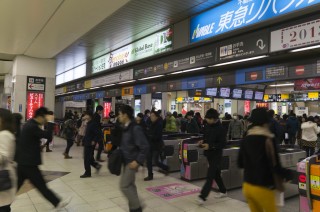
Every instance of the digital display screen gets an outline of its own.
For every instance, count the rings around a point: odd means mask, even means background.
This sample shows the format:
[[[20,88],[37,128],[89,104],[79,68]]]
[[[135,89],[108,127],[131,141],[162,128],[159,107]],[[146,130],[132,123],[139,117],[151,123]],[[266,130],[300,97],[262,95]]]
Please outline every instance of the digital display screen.
[[[230,96],[230,88],[220,88],[220,96],[222,97],[229,98]]]
[[[209,96],[217,96],[217,88],[207,88],[206,91],[206,95]]]
[[[255,94],[255,98],[253,99],[258,100],[263,100],[264,93],[260,91],[256,91]]]
[[[242,89],[233,89],[233,98],[240,99],[242,96]]]
[[[251,90],[246,90],[245,93],[245,99],[249,99],[247,100],[251,99],[249,100],[253,99],[253,91]]]

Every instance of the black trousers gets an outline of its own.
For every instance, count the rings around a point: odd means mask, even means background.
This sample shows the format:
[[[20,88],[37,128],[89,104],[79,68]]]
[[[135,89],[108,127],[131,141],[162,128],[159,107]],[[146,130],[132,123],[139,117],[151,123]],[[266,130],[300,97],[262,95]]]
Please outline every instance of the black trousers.
[[[96,156],[96,160],[100,160],[101,158],[101,154],[104,149],[104,147],[103,140],[101,140],[97,142],[99,146],[98,147],[97,155]]]
[[[168,166],[159,161],[160,151],[158,150],[154,150],[151,148],[148,155],[147,156],[147,164],[148,172],[148,176],[151,177],[153,176],[153,163],[154,161],[155,165],[164,170],[166,171],[170,168]]]
[[[315,151],[315,147],[313,147],[303,146],[303,148],[306,152],[306,157],[310,157],[310,156],[314,155]]]
[[[11,210],[10,205],[5,205],[7,206],[1,206],[0,208],[0,212],[10,212]]]
[[[60,200],[46,185],[46,183],[38,167],[39,166],[19,165],[18,166],[17,170],[18,174],[18,191],[26,179],[28,179],[40,192],[51,204],[55,207],[59,204]]]
[[[65,150],[65,153],[68,154],[69,154],[70,149],[73,145],[74,144],[74,140],[72,139],[67,139],[67,146]]]
[[[208,161],[209,165],[207,175],[206,181],[201,191],[200,197],[205,200],[208,196],[212,188],[213,181],[214,179],[219,188],[219,191],[222,193],[226,193],[226,189],[224,185],[223,181],[221,177],[221,164],[222,154],[221,152],[221,156],[218,157],[210,153],[208,154],[211,154],[207,156]]]
[[[84,160],[85,174],[91,176],[91,167],[89,166],[93,166],[95,169],[99,165],[94,159],[94,146],[84,146]]]

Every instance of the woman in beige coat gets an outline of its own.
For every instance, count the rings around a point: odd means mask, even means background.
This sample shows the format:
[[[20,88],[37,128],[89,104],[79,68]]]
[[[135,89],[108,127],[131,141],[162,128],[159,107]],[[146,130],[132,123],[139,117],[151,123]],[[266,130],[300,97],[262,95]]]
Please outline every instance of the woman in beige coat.
[[[12,185],[10,189],[4,191],[0,191],[0,211],[5,212],[10,211],[10,206],[14,199],[17,190],[15,165],[14,161],[15,147],[15,137],[13,133],[14,131],[14,127],[13,117],[10,111],[5,109],[0,109],[0,170],[9,170],[9,174],[11,179]]]

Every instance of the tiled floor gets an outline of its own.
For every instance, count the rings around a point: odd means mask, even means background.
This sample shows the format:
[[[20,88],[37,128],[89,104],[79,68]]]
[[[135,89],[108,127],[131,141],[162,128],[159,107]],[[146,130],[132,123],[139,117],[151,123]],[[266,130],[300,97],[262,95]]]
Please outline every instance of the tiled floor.
[[[82,153],[82,147],[73,146],[70,152],[72,159],[67,160],[63,158],[62,153],[65,147],[65,141],[59,138],[55,138],[55,143],[53,148],[53,152],[47,153],[43,152],[43,164],[40,168],[45,171],[70,172],[60,176],[53,180],[48,182],[48,186],[61,197],[64,198],[71,196],[73,197],[71,202],[64,211],[79,212],[95,211],[108,212],[123,212],[128,211],[127,203],[119,189],[119,177],[112,175],[107,171],[105,162],[99,174],[93,174],[92,178],[80,179],[79,176],[84,173]],[[241,201],[229,198],[215,199],[211,194],[205,205],[201,207],[197,205],[195,200],[197,194],[177,198],[170,200],[165,200],[147,191],[146,188],[154,186],[166,185],[173,183],[187,183],[176,178],[168,176],[166,178],[163,174],[155,173],[155,180],[147,182],[142,181],[146,174],[146,169],[140,168],[136,181],[139,195],[145,207],[145,212],[155,212],[159,211],[170,212],[178,212],[182,211],[195,212],[228,212],[230,211],[245,212],[249,211],[247,204]],[[50,211],[54,211],[52,205],[42,197],[40,193],[35,189],[21,191],[12,205],[12,212]],[[55,175],[51,172],[46,172],[52,175]]]

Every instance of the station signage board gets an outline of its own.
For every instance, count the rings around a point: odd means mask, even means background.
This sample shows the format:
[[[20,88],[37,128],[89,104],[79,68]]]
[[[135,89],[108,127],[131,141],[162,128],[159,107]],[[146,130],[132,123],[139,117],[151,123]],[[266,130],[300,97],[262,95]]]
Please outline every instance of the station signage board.
[[[27,97],[26,114],[26,120],[28,120],[34,117],[34,114],[37,109],[43,106],[44,106],[44,93],[34,92],[27,92]]]
[[[320,42],[320,18],[318,18],[311,21],[307,21],[302,23],[288,26],[271,32],[271,42],[270,51],[273,52],[292,49],[313,45],[319,44]]]
[[[267,67],[265,73],[265,78],[268,79],[285,79],[287,77],[288,73],[288,67],[287,67],[283,65],[277,65],[279,66],[275,66]]]
[[[259,56],[260,55],[264,55],[268,53],[269,43],[268,32],[267,30],[264,30],[257,32],[245,35],[246,36],[237,37],[230,39],[226,41],[220,42],[217,48],[217,57],[219,62],[224,62],[251,57]]]
[[[294,85],[294,89],[298,91],[301,90],[320,90],[320,78],[309,78],[311,79],[307,79],[295,80]]]
[[[137,41],[131,44],[127,45],[108,54],[102,56],[92,61],[92,73],[96,73],[113,68],[135,61],[141,59],[155,55],[164,52],[171,51],[173,46],[173,29],[169,28],[159,32]]]
[[[131,86],[129,87],[123,87],[122,89],[122,93],[121,91],[122,96],[129,96],[133,95],[134,91],[133,93],[133,87]]]
[[[179,71],[211,65],[215,63],[215,57],[216,45],[212,44],[192,49],[179,53],[172,55],[163,57],[159,59],[148,62],[138,66],[134,67],[134,79],[139,79],[152,76],[171,73]]]
[[[122,90],[120,89],[112,89],[110,90],[106,90],[105,95],[107,97],[116,97],[121,96],[122,92]]]
[[[98,87],[100,86],[112,84],[120,82],[128,81],[133,79],[133,71],[134,70],[130,69],[128,70],[127,70],[108,75],[101,77],[92,79],[90,85],[90,87]]]
[[[147,92],[147,86],[145,85],[138,85],[134,86],[134,95],[139,95],[148,93]]]
[[[191,43],[197,42],[205,39],[214,37],[228,32],[259,23],[290,13],[315,5],[320,3],[320,0],[306,0],[302,1],[288,0],[269,1],[253,0],[242,1],[233,0],[191,18],[190,23],[190,31],[189,38]]]
[[[148,85],[147,86],[147,92],[150,93],[155,93],[164,91],[164,89],[165,89],[163,84],[150,84]]]
[[[27,76],[27,91],[40,91],[44,92],[45,90],[46,79],[43,77],[37,77],[31,76]]]

